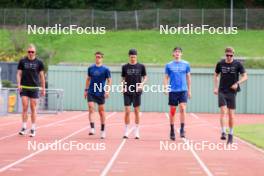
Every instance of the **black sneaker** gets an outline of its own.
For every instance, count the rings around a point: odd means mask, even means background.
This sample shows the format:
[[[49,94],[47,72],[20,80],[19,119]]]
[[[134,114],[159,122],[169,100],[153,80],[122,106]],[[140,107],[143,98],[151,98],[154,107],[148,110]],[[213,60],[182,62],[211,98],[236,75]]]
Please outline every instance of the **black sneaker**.
[[[19,132],[19,135],[25,135],[26,133],[26,128],[22,128]]]
[[[30,131],[30,137],[34,137],[36,134],[36,130],[32,129]]]
[[[222,132],[220,140],[221,139],[222,140],[226,140],[226,133]]]
[[[185,138],[185,132],[182,128],[180,131],[180,136],[181,138]]]
[[[232,134],[228,134],[227,144],[232,144],[233,142],[233,135]]]
[[[128,136],[124,135],[126,136],[123,136],[124,139],[128,139]]]
[[[170,131],[170,139],[173,141],[175,141],[176,137],[175,139],[175,132],[174,131]]]

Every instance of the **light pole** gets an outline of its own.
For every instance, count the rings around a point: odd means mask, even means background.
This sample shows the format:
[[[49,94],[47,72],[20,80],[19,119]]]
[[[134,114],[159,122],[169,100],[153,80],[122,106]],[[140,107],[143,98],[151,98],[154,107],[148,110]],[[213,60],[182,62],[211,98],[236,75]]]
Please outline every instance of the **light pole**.
[[[230,26],[232,29],[233,25],[233,0],[230,0]]]

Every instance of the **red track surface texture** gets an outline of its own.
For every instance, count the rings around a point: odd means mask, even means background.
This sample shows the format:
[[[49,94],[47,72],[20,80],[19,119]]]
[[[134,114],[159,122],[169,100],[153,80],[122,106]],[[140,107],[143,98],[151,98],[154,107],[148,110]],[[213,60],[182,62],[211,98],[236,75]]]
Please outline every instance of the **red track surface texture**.
[[[211,150],[208,148],[201,150],[194,149],[184,150],[183,145],[188,146],[205,141],[208,143],[221,144],[224,146],[224,142],[219,140],[218,115],[206,114],[197,114],[189,113],[186,122],[186,139],[180,139],[177,134],[176,142],[172,142],[168,140],[169,125],[167,114],[163,113],[142,113],[140,130],[141,134],[141,140],[134,140],[133,125],[131,125],[130,136],[129,140],[123,140],[122,137],[124,129],[123,124],[123,113],[119,113],[111,112],[107,113],[107,138],[103,140],[99,138],[99,122],[97,117],[96,124],[97,130],[95,136],[88,136],[89,123],[86,112],[65,112],[58,115],[40,115],[38,122],[37,136],[34,138],[16,135],[20,127],[20,119],[18,115],[0,118],[0,176],[26,176],[33,175],[42,176],[46,175],[55,176],[63,176],[124,175],[128,176],[137,175],[205,175],[209,176],[244,175],[264,176],[264,151],[257,148],[235,137],[236,150]],[[28,141],[45,144],[49,143],[62,144],[73,142],[75,143],[88,144],[91,150],[82,150],[78,151],[76,148],[71,151],[60,150],[28,149]],[[260,123],[264,123],[264,119],[263,115],[237,115],[236,124]],[[164,145],[170,146],[171,148],[164,149]]]

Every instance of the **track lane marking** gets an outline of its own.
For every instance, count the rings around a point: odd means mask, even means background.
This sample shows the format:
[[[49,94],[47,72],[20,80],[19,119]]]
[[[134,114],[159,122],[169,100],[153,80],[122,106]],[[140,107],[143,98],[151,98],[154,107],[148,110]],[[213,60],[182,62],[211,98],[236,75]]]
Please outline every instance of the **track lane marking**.
[[[54,126],[60,123],[72,120],[88,114],[89,113],[82,113],[68,118],[66,119],[65,119],[53,122],[43,125],[37,127],[36,129],[44,128],[47,127]],[[18,132],[14,133],[12,133],[12,134],[1,137],[0,136],[0,141],[11,137],[19,135],[18,134]]]
[[[189,147],[192,154],[203,170],[205,172],[207,176],[213,176],[213,175],[212,173],[206,165],[199,156],[193,149],[190,145],[189,142],[190,141],[184,138],[183,141],[188,144]],[[165,114],[167,118],[168,119],[169,119],[169,115],[170,114],[166,113]],[[178,129],[177,132],[179,133]]]
[[[100,176],[106,176],[110,170],[115,161],[123,147],[127,140],[128,139],[123,139],[119,146],[109,161],[101,173]],[[133,131],[135,127],[133,127],[129,129],[128,135]]]
[[[263,154],[264,154],[264,150],[261,149],[246,141],[236,136],[233,137],[242,143],[246,144],[247,146],[257,151],[262,153]],[[216,130],[216,129],[219,130],[219,128],[211,123],[204,119],[202,119],[197,115],[193,113],[189,114],[194,117],[196,117],[200,120],[207,123],[208,124],[213,128]]]
[[[17,120],[13,122],[9,122],[0,124],[0,127],[5,126],[7,126],[18,123],[21,123],[21,119],[18,120],[20,121],[17,121]],[[52,116],[56,116],[54,115],[46,115],[42,116],[36,117],[41,120],[46,120],[46,118]],[[19,118],[19,117],[20,116],[16,117],[14,118]],[[10,117],[5,117],[8,118]]]
[[[28,155],[19,159],[14,162],[7,165],[4,165],[6,166],[0,168],[0,173],[1,173],[25,161],[39,154],[40,153],[44,152],[42,151],[48,151],[44,149],[40,149],[42,150],[39,150]],[[60,143],[79,133],[83,131],[88,129],[88,127],[83,127],[85,128],[82,128],[72,133],[67,136],[60,139],[61,140],[56,140],[56,142],[53,142],[51,145]],[[109,117],[108,116],[112,116],[117,112],[112,112],[114,113],[109,114],[106,118],[108,119]],[[84,114],[79,114],[82,115]]]

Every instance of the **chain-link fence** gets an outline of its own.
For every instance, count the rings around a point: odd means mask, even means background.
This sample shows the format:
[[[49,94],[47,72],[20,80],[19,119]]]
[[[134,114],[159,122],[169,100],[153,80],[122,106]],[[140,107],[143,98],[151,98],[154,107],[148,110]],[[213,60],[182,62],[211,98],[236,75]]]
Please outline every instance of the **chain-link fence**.
[[[160,24],[175,26],[184,26],[188,24],[192,24],[195,26],[200,26],[204,24],[216,27],[221,26],[225,27],[230,26],[230,9],[154,9],[131,11],[105,11],[89,9],[0,9],[0,26],[2,27],[31,25],[35,25],[43,27],[52,26],[56,24],[61,24],[62,26],[77,25],[83,27],[90,26],[97,27],[95,26],[105,27],[109,30],[130,29],[149,29],[158,28]],[[234,9],[233,14],[233,25],[241,29],[264,29],[264,9]]]

